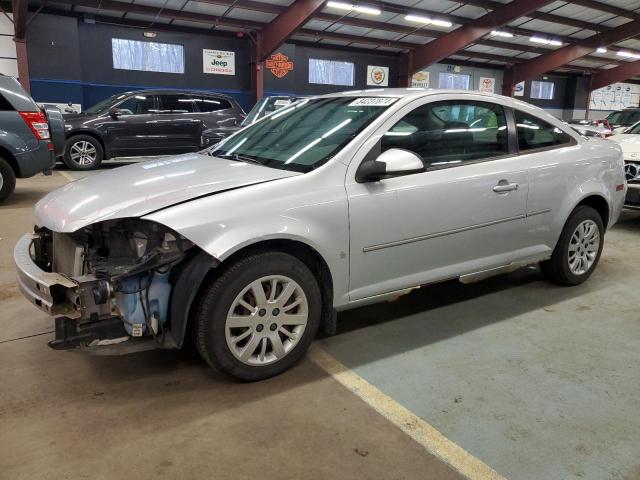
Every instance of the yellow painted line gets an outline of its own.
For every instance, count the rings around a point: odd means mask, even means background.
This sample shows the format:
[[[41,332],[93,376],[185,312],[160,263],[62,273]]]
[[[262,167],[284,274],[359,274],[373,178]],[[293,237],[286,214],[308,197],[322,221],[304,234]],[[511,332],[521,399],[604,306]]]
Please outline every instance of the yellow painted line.
[[[309,355],[312,361],[328,373],[337,381],[365,402],[380,414],[399,428],[433,455],[470,480],[507,480],[490,467],[447,438],[435,428],[388,396],[341,363],[327,352],[314,343],[309,350]]]
[[[70,181],[74,181],[77,180],[77,179],[73,177],[73,176],[66,172],[65,171],[55,170],[58,173],[66,179]]]

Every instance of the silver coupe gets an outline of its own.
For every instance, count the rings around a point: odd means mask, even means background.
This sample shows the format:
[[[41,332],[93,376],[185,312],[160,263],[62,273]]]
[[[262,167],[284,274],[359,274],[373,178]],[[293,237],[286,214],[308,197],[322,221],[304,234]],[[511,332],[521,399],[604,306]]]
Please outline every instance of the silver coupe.
[[[47,195],[36,206],[37,227],[14,247],[20,290],[37,307],[56,318],[53,349],[77,348],[96,353],[120,353],[155,347],[177,349],[192,341],[206,362],[222,372],[244,380],[258,380],[283,372],[301,358],[319,329],[334,330],[337,311],[391,299],[420,286],[449,279],[472,282],[538,262],[545,277],[560,285],[576,285],[588,279],[598,263],[606,230],[618,220],[626,189],[621,148],[612,141],[584,138],[567,125],[538,108],[516,99],[467,91],[444,91],[409,88],[353,91],[305,99],[260,120],[205,151],[127,166],[77,181]]]

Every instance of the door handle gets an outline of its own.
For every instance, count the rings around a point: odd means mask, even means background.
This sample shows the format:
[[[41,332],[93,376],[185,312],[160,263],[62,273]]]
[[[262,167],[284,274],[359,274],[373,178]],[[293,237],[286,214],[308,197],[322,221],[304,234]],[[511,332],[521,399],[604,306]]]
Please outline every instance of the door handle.
[[[501,181],[497,185],[493,187],[493,191],[497,193],[503,193],[511,191],[514,191],[518,189],[518,183],[506,183],[506,181]]]

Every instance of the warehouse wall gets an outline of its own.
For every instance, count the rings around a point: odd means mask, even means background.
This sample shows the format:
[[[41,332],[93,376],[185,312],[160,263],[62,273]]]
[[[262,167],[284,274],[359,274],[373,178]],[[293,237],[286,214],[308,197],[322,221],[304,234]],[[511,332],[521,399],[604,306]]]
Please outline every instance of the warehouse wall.
[[[155,37],[153,41],[184,45],[185,73],[181,74],[119,70],[114,69],[112,62],[111,38],[146,40],[139,28],[87,22],[74,16],[39,14],[28,29],[28,50],[32,93],[37,102],[80,104],[87,107],[113,94],[134,89],[155,88],[183,88],[216,91],[233,95],[247,111],[252,105],[250,62],[251,43],[248,37],[238,38],[228,33],[183,31],[154,28]],[[275,52],[286,56],[294,68],[280,78],[265,67],[264,88],[266,95],[281,94],[314,95],[352,89],[375,88],[367,85],[367,65],[387,67],[389,71],[388,87],[397,87],[399,55],[394,53],[376,52],[338,47],[321,47],[300,43],[287,43]],[[584,116],[588,98],[586,78],[568,75],[548,75],[540,78],[555,82],[555,95],[553,100],[537,100],[530,97],[530,80],[525,83],[524,96],[519,98],[539,106],[560,118],[566,119]],[[309,58],[354,62],[355,66],[355,83],[352,87],[309,84]],[[482,68],[436,64],[426,68],[430,75],[429,87],[437,89],[440,72],[451,72],[471,75],[471,89],[478,89],[481,77],[495,78],[495,93],[500,93],[503,71],[489,66]],[[234,51],[236,56],[236,75],[203,74],[202,52],[204,48]]]
[[[112,68],[111,38],[144,40],[141,29],[130,27],[84,22],[75,17],[39,14],[28,31],[28,47],[32,93],[38,102],[65,103],[70,102],[89,106],[112,94],[135,89],[160,87],[210,90],[233,95],[247,111],[252,105],[250,66],[250,39],[241,39],[228,35],[172,31],[152,29],[157,35],[152,41],[184,45],[185,73],[181,74],[119,70]],[[288,56],[294,65],[293,70],[280,79],[265,69],[265,90],[267,94],[283,93],[311,95],[366,87],[367,65],[385,66],[390,69],[389,86],[397,86],[397,54],[370,54],[363,51],[354,56],[354,51],[286,44],[277,51]],[[353,61],[356,67],[355,85],[351,87],[308,84],[308,58]],[[235,51],[236,75],[216,75],[203,73],[202,52],[204,48]]]

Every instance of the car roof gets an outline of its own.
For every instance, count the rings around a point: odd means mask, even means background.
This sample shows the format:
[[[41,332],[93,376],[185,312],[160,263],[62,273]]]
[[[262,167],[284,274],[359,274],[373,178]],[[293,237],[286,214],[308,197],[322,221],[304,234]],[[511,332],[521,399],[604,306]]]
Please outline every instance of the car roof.
[[[121,94],[129,96],[129,95],[152,94],[188,94],[210,96],[222,97],[226,99],[234,99],[230,96],[222,93],[207,91],[190,90],[172,89],[144,89],[146,90],[128,91]]]
[[[371,96],[379,96],[399,98],[418,98],[426,96],[440,94],[478,95],[496,98],[511,98],[498,95],[471,90],[441,89],[436,89],[420,87],[409,87],[407,88],[380,88],[353,90],[322,95],[318,96],[324,98],[350,96],[352,97]]]

